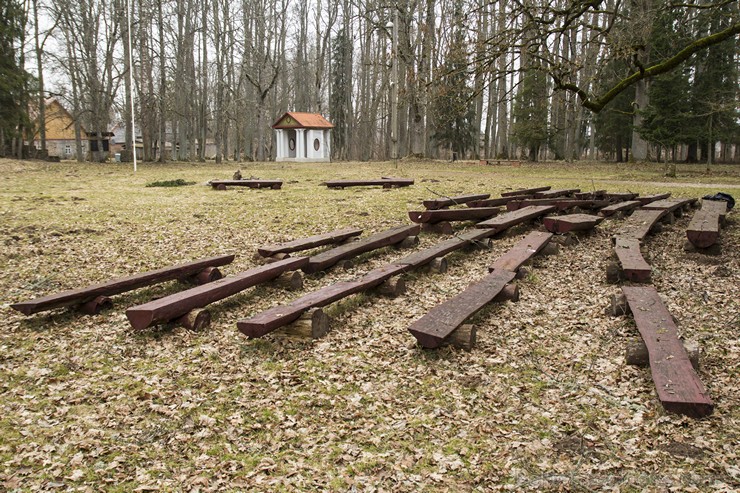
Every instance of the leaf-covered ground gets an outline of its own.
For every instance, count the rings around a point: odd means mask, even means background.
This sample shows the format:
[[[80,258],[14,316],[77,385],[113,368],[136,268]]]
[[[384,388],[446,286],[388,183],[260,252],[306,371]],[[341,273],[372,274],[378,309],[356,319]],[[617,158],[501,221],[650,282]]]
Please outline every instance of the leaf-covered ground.
[[[649,371],[624,364],[625,345],[639,336],[630,317],[613,318],[604,312],[618,286],[606,284],[604,270],[610,255],[610,236],[620,220],[608,221],[555,256],[538,258],[527,277],[519,281],[521,301],[494,305],[475,316],[479,344],[470,352],[454,349],[420,350],[407,330],[410,323],[487,272],[486,267],[534,226],[519,227],[485,247],[452,254],[446,274],[419,272],[406,276],[407,294],[394,299],[362,294],[331,306],[332,331],[320,340],[297,339],[278,332],[250,341],[236,330],[236,321],[339,280],[350,279],[409,253],[388,248],[365,256],[354,267],[306,277],[303,291],[293,293],[270,285],[251,289],[213,305],[211,328],[196,333],[171,325],[135,333],[126,321],[125,308],[183,288],[175,282],[115,296],[113,308],[91,317],[64,309],[26,317],[9,308],[11,303],[192,259],[228,252],[237,253],[236,262],[221,269],[227,276],[253,267],[256,247],[349,226],[364,227],[367,234],[408,222],[407,211],[420,209],[422,200],[438,196],[487,192],[495,195],[514,187],[546,185],[697,197],[724,190],[740,198],[739,168],[716,166],[706,175],[703,167],[680,166],[678,179],[664,179],[659,165],[571,164],[522,164],[516,167],[426,162],[241,165],[242,176],[285,179],[283,190],[213,190],[203,184],[210,178],[231,178],[236,164],[143,164],[135,175],[128,165],[0,161],[0,311],[0,490],[21,491],[733,491],[740,488],[740,340],[740,222],[734,210],[722,235],[720,256],[683,252],[688,214],[647,241],[655,286],[661,292],[684,337],[700,341],[702,352],[700,375],[715,403],[715,413],[702,421],[665,413],[657,399]],[[328,179],[389,176],[415,177],[416,185],[402,189],[358,188],[328,190],[319,184]],[[190,187],[146,188],[146,183],[179,179],[198,182]],[[445,237],[423,234],[418,248],[428,247]]]

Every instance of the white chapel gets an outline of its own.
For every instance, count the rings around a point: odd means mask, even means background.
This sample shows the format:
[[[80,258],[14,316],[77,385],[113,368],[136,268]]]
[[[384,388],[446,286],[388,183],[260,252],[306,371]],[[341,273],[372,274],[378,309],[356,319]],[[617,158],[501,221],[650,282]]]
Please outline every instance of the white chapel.
[[[276,121],[272,126],[276,133],[277,150],[276,161],[317,162],[329,162],[331,153],[331,130],[334,126],[320,114],[297,112],[287,112]]]

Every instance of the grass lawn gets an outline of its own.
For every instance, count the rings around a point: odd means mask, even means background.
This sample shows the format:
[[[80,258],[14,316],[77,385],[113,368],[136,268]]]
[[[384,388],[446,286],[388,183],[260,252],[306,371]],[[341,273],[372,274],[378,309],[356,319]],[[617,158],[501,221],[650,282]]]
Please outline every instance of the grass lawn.
[[[740,439],[740,222],[732,210],[720,239],[721,255],[688,254],[683,248],[689,214],[646,240],[654,281],[685,338],[699,341],[702,348],[701,378],[716,406],[713,416],[698,420],[666,413],[658,401],[649,370],[625,365],[624,349],[638,334],[631,317],[612,318],[603,311],[619,286],[606,284],[604,271],[611,254],[611,236],[621,219],[609,220],[554,256],[537,258],[528,276],[519,281],[521,301],[493,304],[474,317],[479,343],[470,353],[448,347],[432,351],[420,350],[406,328],[416,319],[487,272],[486,267],[533,227],[518,227],[484,248],[451,254],[447,274],[416,272],[406,275],[407,293],[395,299],[360,294],[329,307],[333,330],[321,340],[302,339],[275,332],[251,341],[236,330],[236,321],[338,281],[348,280],[410,253],[389,248],[365,255],[354,267],[306,276],[303,290],[293,293],[268,284],[247,290],[211,306],[212,325],[197,333],[170,324],[135,333],[124,316],[126,308],[184,288],[175,281],[115,296],[114,307],[91,317],[66,308],[26,317],[10,308],[11,303],[207,256],[235,252],[235,262],[220,269],[226,276],[254,267],[256,247],[352,226],[364,228],[366,235],[409,222],[407,211],[421,209],[422,199],[473,193],[499,194],[514,188],[540,186],[697,197],[724,190],[740,200],[740,166],[679,165],[677,178],[665,178],[658,164],[552,163],[489,166],[424,161],[312,164],[258,163],[141,164],[135,174],[130,164],[50,163],[0,160],[0,311],[0,491],[636,491],[730,491],[740,487],[739,447]],[[414,186],[388,190],[377,187],[330,190],[320,184],[327,179],[414,177]],[[283,189],[210,189],[208,179],[229,179],[240,165],[243,178],[284,179]],[[146,187],[153,182],[181,179],[196,184],[176,187]],[[447,237],[422,233],[418,249],[430,246]]]

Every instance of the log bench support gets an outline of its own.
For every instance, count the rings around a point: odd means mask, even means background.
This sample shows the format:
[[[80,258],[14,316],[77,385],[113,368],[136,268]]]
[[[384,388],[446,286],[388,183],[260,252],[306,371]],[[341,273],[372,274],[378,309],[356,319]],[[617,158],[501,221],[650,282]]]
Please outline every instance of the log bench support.
[[[283,327],[282,331],[288,335],[313,339],[318,339],[328,334],[331,329],[331,319],[320,307],[303,313],[297,320],[288,325]]]
[[[713,412],[713,403],[692,365],[685,349],[678,335],[677,327],[655,288],[651,286],[642,287],[636,286],[624,286],[622,290],[641,336],[648,350],[650,368],[658,398],[666,411],[677,413],[696,418],[708,416]]]
[[[421,228],[422,231],[433,234],[437,234],[450,235],[454,233],[454,229],[452,225],[449,221],[441,221],[443,222],[431,223],[422,223]]]
[[[110,297],[104,296],[98,296],[92,300],[82,304],[77,307],[80,312],[86,315],[95,315],[99,314],[102,310],[111,308],[114,305]]]

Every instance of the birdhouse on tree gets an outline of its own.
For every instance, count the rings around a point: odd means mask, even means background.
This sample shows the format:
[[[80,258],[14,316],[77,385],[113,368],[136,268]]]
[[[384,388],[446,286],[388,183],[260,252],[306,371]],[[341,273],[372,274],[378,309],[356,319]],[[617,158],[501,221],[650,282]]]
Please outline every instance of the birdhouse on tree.
[[[276,121],[272,126],[276,133],[277,149],[276,161],[317,162],[329,162],[331,147],[331,130],[334,126],[320,114],[297,112],[287,112]]]

